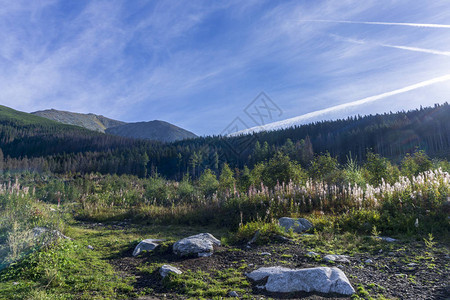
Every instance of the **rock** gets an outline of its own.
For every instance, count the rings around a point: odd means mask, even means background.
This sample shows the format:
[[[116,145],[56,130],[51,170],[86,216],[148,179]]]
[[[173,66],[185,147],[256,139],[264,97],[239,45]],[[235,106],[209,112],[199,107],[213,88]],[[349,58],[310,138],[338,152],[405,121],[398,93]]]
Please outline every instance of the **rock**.
[[[229,297],[239,297],[238,293],[235,291],[230,291],[228,294]]]
[[[388,256],[395,256],[395,253],[393,252],[388,252]]]
[[[263,287],[270,292],[283,293],[306,292],[335,293],[345,295],[350,295],[355,293],[355,292],[344,272],[337,268],[319,267],[315,268],[299,269],[291,269],[277,266],[275,267],[264,267],[247,274],[247,277],[254,281],[258,282],[267,279],[266,283]]]
[[[339,262],[348,263],[350,262],[348,258],[350,256],[342,255],[327,255],[322,259],[328,262]]]
[[[345,267],[342,265],[338,265],[335,267],[339,267],[337,268],[341,269]]]
[[[259,254],[259,255],[264,256],[271,256],[271,253],[267,252],[262,252],[260,253]]]
[[[312,223],[309,221],[303,218],[294,219],[294,218],[283,217],[279,219],[279,223],[281,227],[282,227],[287,231],[288,231],[292,228],[294,233],[300,233],[308,230],[313,227]]]
[[[91,250],[94,250],[94,247],[90,245],[88,245],[87,248]]]
[[[155,249],[155,248],[159,246],[159,242],[165,241],[162,239],[144,239],[146,240],[142,240],[135,248],[132,255],[134,256],[138,256],[140,254],[144,251],[151,251]]]
[[[261,231],[257,230],[252,238],[247,244],[247,246],[249,246],[255,242],[256,242],[256,241],[259,237],[260,236],[260,232]]]
[[[372,259],[369,259],[365,260],[365,263],[368,264],[372,264],[373,262],[373,260]]]
[[[203,233],[185,238],[178,241],[173,245],[173,251],[176,255],[181,256],[185,256],[196,255],[200,257],[208,256],[212,255],[214,249],[213,248],[214,245],[219,246],[221,245],[220,241],[212,235],[208,233]]]
[[[163,265],[160,269],[159,271],[160,275],[164,278],[170,273],[177,274],[182,274],[182,271],[177,268],[170,265]]]
[[[51,230],[45,227],[34,227],[32,230],[32,234],[35,239],[44,239],[43,243],[46,244],[47,242],[57,238],[57,239],[62,238],[67,239],[71,239],[60,232],[61,231],[55,230]]]
[[[317,253],[312,251],[309,251],[306,255],[306,256],[311,257],[316,257],[321,255]]]
[[[376,237],[379,239],[386,242],[393,243],[391,242],[395,242],[398,240],[390,237]]]

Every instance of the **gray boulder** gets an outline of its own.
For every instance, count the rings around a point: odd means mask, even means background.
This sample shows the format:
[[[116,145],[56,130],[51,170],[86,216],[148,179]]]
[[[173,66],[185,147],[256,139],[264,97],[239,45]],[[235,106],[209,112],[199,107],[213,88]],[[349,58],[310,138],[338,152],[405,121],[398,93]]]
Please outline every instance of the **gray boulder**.
[[[176,255],[181,256],[187,256],[196,255],[199,257],[204,257],[211,256],[214,250],[213,245],[220,246],[221,242],[212,235],[208,233],[203,233],[185,238],[178,241],[173,245],[173,251]]]
[[[247,274],[247,277],[254,281],[261,281],[267,279],[267,281],[263,287],[268,291],[278,293],[305,292],[336,293],[336,294],[351,295],[355,293],[354,289],[351,285],[343,271],[337,268],[319,267],[315,268],[299,269],[292,269],[276,266],[278,267],[264,267]]]
[[[308,230],[313,227],[312,223],[306,219],[302,218],[295,219],[293,218],[283,217],[279,219],[279,223],[281,227],[282,227],[287,231],[288,231],[292,228],[294,233],[300,233]]]
[[[343,255],[333,255],[332,254],[324,256],[323,260],[327,261],[328,262],[337,262],[348,263],[350,262],[348,258],[349,258],[349,256]]]
[[[182,274],[182,271],[177,268],[170,265],[163,265],[160,269],[159,271],[160,275],[164,278],[170,273],[177,274]]]
[[[159,242],[165,241],[161,239],[144,239],[146,240],[142,240],[135,248],[132,255],[134,256],[138,256],[140,254],[144,251],[151,251],[155,249],[155,248],[159,246]]]

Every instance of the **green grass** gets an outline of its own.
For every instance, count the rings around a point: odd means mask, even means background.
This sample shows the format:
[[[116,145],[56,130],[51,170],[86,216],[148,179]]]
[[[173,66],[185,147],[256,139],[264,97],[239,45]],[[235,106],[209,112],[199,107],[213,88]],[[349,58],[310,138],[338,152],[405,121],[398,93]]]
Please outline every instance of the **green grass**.
[[[182,294],[196,299],[200,298],[217,299],[224,297],[231,291],[235,291],[241,295],[249,292],[250,284],[240,270],[229,268],[229,269],[213,271],[210,273],[198,270],[199,271],[187,271],[182,274],[178,275],[171,274],[165,278],[163,283],[167,289],[178,294]]]
[[[133,288],[130,281],[119,277],[108,262],[104,260],[100,253],[90,250],[83,243],[67,240],[59,240],[53,245],[33,253],[18,263],[12,265],[0,273],[0,299],[127,299],[133,296]]]

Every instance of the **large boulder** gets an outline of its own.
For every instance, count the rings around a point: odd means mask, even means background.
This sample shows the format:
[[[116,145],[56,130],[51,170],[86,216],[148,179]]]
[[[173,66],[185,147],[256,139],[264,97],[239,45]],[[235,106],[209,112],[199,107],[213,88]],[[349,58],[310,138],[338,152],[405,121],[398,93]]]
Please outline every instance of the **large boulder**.
[[[188,256],[195,255],[200,257],[211,256],[214,250],[214,245],[219,246],[221,245],[221,242],[212,235],[208,233],[203,233],[185,238],[178,241],[173,245],[173,251],[176,255],[181,256]]]
[[[146,240],[142,240],[135,248],[132,255],[134,256],[138,256],[140,254],[144,251],[151,251],[158,247],[160,242],[165,241],[161,239],[144,239]]]
[[[270,292],[281,293],[304,292],[337,293],[335,294],[350,295],[356,293],[345,274],[340,269],[333,267],[334,268],[323,267],[300,269],[291,269],[277,266],[275,267],[264,267],[247,274],[247,277],[254,281],[260,281],[267,280],[263,287]]]
[[[307,219],[301,218],[296,219],[294,218],[283,217],[279,219],[279,225],[285,229],[287,231],[288,231],[292,228],[294,233],[300,233],[308,230],[313,227],[313,224],[309,221]]]
[[[175,267],[170,265],[164,265],[160,268],[159,272],[160,274],[164,279],[169,273],[178,274],[182,274],[182,271]]]

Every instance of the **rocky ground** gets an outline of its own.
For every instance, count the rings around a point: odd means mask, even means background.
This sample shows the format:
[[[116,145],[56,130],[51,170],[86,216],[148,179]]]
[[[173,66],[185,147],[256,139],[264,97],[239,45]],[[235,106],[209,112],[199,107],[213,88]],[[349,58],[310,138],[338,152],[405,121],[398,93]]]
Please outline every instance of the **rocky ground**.
[[[279,294],[269,294],[252,283],[241,285],[238,294],[240,298],[257,299],[401,299],[450,299],[450,276],[448,247],[440,243],[426,247],[423,241],[399,241],[392,243],[376,241],[379,245],[372,246],[368,251],[353,253],[348,257],[348,262],[324,262],[323,256],[334,253],[317,251],[320,256],[307,255],[309,251],[316,250],[308,235],[299,235],[289,241],[272,243],[261,245],[252,245],[251,249],[245,245],[216,247],[213,255],[209,257],[180,258],[172,253],[170,242],[155,250],[136,257],[131,256],[135,245],[131,246],[110,261],[121,276],[135,278],[134,286],[142,295],[141,299],[168,299],[199,298],[198,294],[181,294],[177,286],[171,285],[159,275],[158,269],[161,264],[169,264],[185,272],[189,270],[195,273],[196,279],[204,280],[209,285],[215,284],[221,277],[217,275],[217,271],[234,270],[233,274],[240,281],[246,281],[245,274],[261,267],[280,266],[297,269],[324,266],[336,266],[345,273],[357,293],[353,298],[337,295],[303,293]],[[229,289],[230,293],[234,287],[232,283],[231,286],[221,285],[222,289]],[[202,296],[206,298],[214,298],[214,296]]]

